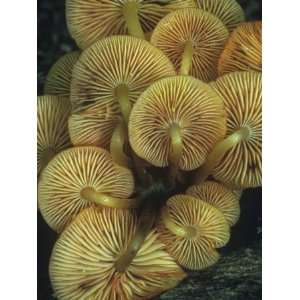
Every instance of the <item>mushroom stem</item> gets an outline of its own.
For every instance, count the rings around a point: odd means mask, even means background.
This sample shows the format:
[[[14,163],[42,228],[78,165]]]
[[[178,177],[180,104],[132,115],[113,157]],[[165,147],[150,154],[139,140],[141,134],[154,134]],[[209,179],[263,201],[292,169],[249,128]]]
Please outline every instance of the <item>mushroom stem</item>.
[[[135,208],[139,206],[140,202],[139,198],[126,199],[118,198],[107,195],[107,194],[95,191],[95,189],[91,187],[86,187],[81,190],[81,195],[85,200],[93,202],[102,206],[113,208]]]
[[[189,75],[190,70],[192,65],[193,51],[193,45],[191,41],[187,41],[184,48],[184,53],[183,51],[182,57],[180,69],[179,74],[182,75]]]
[[[56,155],[56,152],[50,147],[49,147],[43,151],[41,156],[40,169],[41,170],[43,170],[54,156]]]
[[[138,11],[138,4],[134,1],[126,1],[128,2],[124,3],[123,10],[123,15],[126,21],[126,23],[128,28],[129,34],[138,38],[145,39],[144,33],[139,20]]]
[[[161,211],[161,217],[164,224],[167,229],[171,232],[177,236],[187,238],[192,238],[196,236],[197,234],[197,229],[192,226],[180,226],[174,222],[172,220],[167,206],[164,206]]]
[[[143,211],[141,215],[137,230],[134,236],[124,254],[119,257],[119,258],[115,263],[115,267],[118,272],[125,272],[128,267],[134,258],[144,242],[152,227],[154,223],[155,219],[155,214],[150,211],[152,210],[148,208],[144,210]]]
[[[114,129],[110,144],[110,152],[112,156],[113,161],[117,163],[119,165],[124,167],[129,168],[131,164],[130,158],[126,156],[124,152],[125,138],[127,134],[127,131],[124,122],[121,121]]]
[[[199,184],[205,181],[205,180],[212,172],[214,168],[220,161],[224,156],[228,150],[229,150],[238,144],[242,141],[247,139],[250,135],[250,131],[248,127],[243,127],[241,128],[230,135],[223,140],[218,143],[217,144],[212,151],[208,156],[206,161],[198,170],[195,175],[195,179],[194,182],[195,184]]]
[[[128,123],[130,114],[132,107],[132,106],[129,100],[129,90],[127,85],[125,84],[119,84],[115,89],[115,94],[119,104],[121,112],[126,123],[127,125]]]
[[[173,186],[178,172],[179,162],[180,159],[182,155],[183,147],[183,146],[180,127],[176,124],[174,124],[170,127],[169,131],[171,142],[171,144],[169,156],[169,162],[170,166],[169,171],[169,181],[171,186]]]

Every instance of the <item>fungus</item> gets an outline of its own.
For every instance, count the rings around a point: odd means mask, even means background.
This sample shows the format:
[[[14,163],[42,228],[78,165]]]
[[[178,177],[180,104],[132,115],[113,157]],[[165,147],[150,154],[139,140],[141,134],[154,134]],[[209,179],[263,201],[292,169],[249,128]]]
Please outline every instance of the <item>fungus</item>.
[[[229,225],[229,226],[233,226],[238,221],[240,214],[239,196],[234,192],[229,189],[223,185],[219,183],[211,181],[207,181],[200,185],[196,185],[189,187],[186,192],[187,194],[206,202],[210,204],[218,209],[223,213],[225,218]]]
[[[59,95],[69,97],[70,95],[70,88],[72,72],[74,65],[77,61],[80,55],[80,51],[75,51],[68,53],[61,57],[51,68],[47,76],[45,83],[44,90],[44,94],[51,95]]]
[[[218,70],[219,76],[232,72],[239,71],[247,71],[252,70],[261,72],[262,68],[262,25],[261,21],[251,22],[243,23],[236,28],[231,34],[220,57],[218,65]]]
[[[196,3],[199,8],[204,10],[214,15],[219,18],[228,29],[231,33],[242,21],[243,23],[245,19],[245,15],[244,12],[242,8],[236,0],[196,0]]]
[[[115,262],[120,254],[125,250],[137,227],[137,218],[134,212],[127,210],[88,208],[81,213],[62,234],[56,243],[50,259],[50,278],[56,295],[60,300],[79,299],[130,299],[134,300],[149,299],[177,285],[186,275],[169,254],[164,249],[164,245],[158,240],[157,235],[153,230],[148,234],[138,253],[126,270],[120,272],[115,266]]]
[[[134,207],[138,204],[136,199],[126,199],[133,193],[134,185],[134,180],[132,174],[129,170],[114,164],[109,153],[102,148],[92,147],[77,147],[66,150],[57,155],[47,166],[41,176],[38,188],[38,199],[41,212],[45,220],[52,229],[61,232],[68,223],[83,209],[92,206],[99,205],[118,208],[123,208]]]
[[[46,95],[44,96],[38,96],[37,103],[37,174],[39,175],[42,170],[55,155],[64,149],[68,148],[71,144],[68,132],[67,122],[71,107],[68,99],[64,97]]]
[[[105,37],[113,35],[125,34],[128,32],[132,35],[139,38],[144,38],[144,32],[152,31],[160,19],[165,15],[174,10],[183,8],[196,7],[194,0],[179,0],[165,1],[159,4],[160,1],[150,0],[68,0],[66,2],[66,16],[68,28],[71,35],[75,40],[80,48],[83,49],[88,47],[98,40]]]
[[[126,140],[127,129],[117,128],[123,121],[127,123],[133,105],[139,96],[150,84],[159,79],[170,76],[176,75],[172,64],[164,54],[149,43],[143,40],[128,36],[115,36],[98,41],[82,53],[74,68],[71,89],[72,115],[69,121],[69,130],[72,142],[76,145],[95,145],[107,148],[111,141],[115,129],[119,140]],[[122,164],[126,158],[119,157],[118,153],[123,153],[122,149],[115,153],[115,149],[111,147],[111,151],[117,163]]]
[[[219,255],[215,248],[219,248],[225,246],[229,240],[230,236],[229,226],[222,212],[206,202],[188,195],[177,195],[170,198],[162,209],[161,219],[157,226],[159,234],[159,239],[164,243],[169,254],[181,265],[186,268],[193,270],[199,270],[208,267],[217,262]]]
[[[195,182],[200,183],[204,181],[210,173],[217,180],[223,182],[227,185],[233,186],[237,189],[261,186],[261,150],[262,134],[261,113],[262,97],[261,90],[262,86],[261,77],[261,73],[252,71],[250,72],[236,72],[225,75],[219,78],[214,82],[211,85],[223,100],[227,114],[227,131],[226,138],[218,143],[213,150],[208,156],[206,161],[197,172]]]
[[[189,76],[172,76],[158,81],[149,87],[140,97],[133,108],[130,118],[129,127],[129,140],[132,147],[136,154],[155,166],[160,167],[170,166],[175,167],[174,171],[176,176],[176,168],[178,167],[182,170],[191,170],[200,166],[205,160],[207,155],[219,139],[223,137],[226,131],[226,119],[222,101],[209,85]]]
[[[185,9],[173,12],[164,17],[158,24],[151,36],[151,43],[165,53],[173,63],[177,71],[182,75],[191,75],[206,82],[213,80],[217,77],[217,72],[218,60],[228,37],[228,31],[224,24],[216,17],[211,14],[200,9]]]

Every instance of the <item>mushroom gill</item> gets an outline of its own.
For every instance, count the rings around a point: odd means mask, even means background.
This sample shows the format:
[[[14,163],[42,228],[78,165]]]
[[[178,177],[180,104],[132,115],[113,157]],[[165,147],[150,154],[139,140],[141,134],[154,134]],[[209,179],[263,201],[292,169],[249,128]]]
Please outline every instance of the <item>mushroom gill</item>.
[[[177,195],[170,198],[167,202],[165,207],[163,207],[161,217],[157,226],[160,240],[164,243],[169,254],[181,265],[186,268],[193,270],[199,270],[208,267],[217,262],[219,255],[215,248],[219,248],[225,246],[229,240],[230,236],[229,226],[222,212],[208,203],[189,195]]]
[[[217,78],[217,69],[219,56],[224,48],[225,43],[228,37],[228,31],[224,24],[215,16],[201,9],[194,9],[190,8],[173,12],[164,17],[157,25],[151,36],[151,43],[155,46],[163,51],[167,55],[174,65],[180,75],[191,75],[206,82],[208,82]]]
[[[66,0],[66,16],[68,28],[71,35],[75,40],[80,48],[84,49],[88,47],[98,40],[105,37],[113,35],[125,34],[129,32],[130,34],[139,38],[144,38],[144,32],[152,31],[160,19],[171,11],[184,8],[196,7],[194,0],[169,0],[165,1],[149,0]]]
[[[262,77],[260,72],[249,71],[251,72],[238,72],[230,73],[219,78],[214,82],[210,84],[223,100],[227,116],[227,131],[225,139],[219,142],[208,156],[206,162],[198,170],[195,177],[195,182],[200,183],[204,181],[208,175],[212,174],[216,180],[221,182],[236,189],[241,189],[260,186],[262,173],[262,158],[261,154],[262,148]]]
[[[66,54],[57,60],[51,68],[47,75],[45,82],[44,90],[44,94],[51,95],[59,95],[69,97],[70,95],[70,89],[72,73],[73,68],[78,59],[80,55],[80,51],[73,51]]]
[[[152,230],[147,236],[136,256],[124,272],[119,272],[115,267],[115,262],[126,248],[134,234],[137,226],[137,218],[135,212],[127,210],[88,208],[81,213],[67,228],[57,241],[52,253],[50,263],[50,277],[55,294],[60,300],[81,299],[96,299],[135,300],[150,299],[167,290],[176,286],[186,275],[169,254],[164,250],[164,246],[157,238],[157,234]]]
[[[71,146],[71,144],[68,132],[68,123],[67,123],[71,108],[69,100],[67,97],[44,95],[46,96],[38,96],[37,103],[37,174],[39,175],[42,170],[55,155],[61,151]]]
[[[113,163],[111,156],[106,150],[92,146],[90,147],[77,147],[66,150],[57,155],[47,166],[41,176],[38,188],[38,199],[40,210],[45,220],[52,229],[56,231],[61,232],[68,223],[83,209],[92,206],[99,205],[120,208],[128,208],[136,205],[135,199],[126,199],[133,193],[134,185],[134,181],[132,173],[128,170]]]
[[[198,7],[214,15],[219,18],[228,29],[230,33],[241,23],[245,21],[245,15],[243,10],[239,3],[235,0],[195,0]]]
[[[207,181],[202,184],[192,186],[187,189],[186,194],[187,194],[206,202],[210,204],[218,209],[223,213],[225,218],[229,225],[229,226],[233,226],[238,220],[240,215],[239,195],[231,190],[225,186],[219,183],[211,181]]]
[[[218,70],[219,76],[229,73],[237,71],[249,71],[251,70],[261,72],[262,70],[262,21],[254,21],[240,24],[231,34],[220,57],[218,65]]]
[[[175,76],[164,79],[158,81],[149,87],[140,97],[133,108],[130,118],[129,127],[129,138],[131,146],[137,155],[158,167],[163,167],[173,164],[177,165],[181,170],[192,170],[200,166],[205,160],[207,155],[211,150],[217,141],[225,135],[226,127],[226,119],[222,101],[209,85],[189,76]]]

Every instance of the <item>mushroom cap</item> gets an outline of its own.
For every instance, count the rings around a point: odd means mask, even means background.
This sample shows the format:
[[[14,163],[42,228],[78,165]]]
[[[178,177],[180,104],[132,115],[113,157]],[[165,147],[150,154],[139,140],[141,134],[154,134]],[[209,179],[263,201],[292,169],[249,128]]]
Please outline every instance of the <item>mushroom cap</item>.
[[[190,186],[186,192],[187,194],[206,202],[219,209],[223,213],[226,220],[231,227],[238,221],[240,214],[240,210],[239,199],[238,195],[223,185],[219,183],[211,181],[207,181],[199,185]]]
[[[213,169],[213,175],[216,180],[223,182],[227,185],[233,186],[237,189],[241,189],[260,186],[262,178],[262,158],[261,154],[262,148],[262,75],[258,72],[251,71],[249,72],[238,72],[230,73],[219,78],[214,82],[211,85],[223,100],[227,114],[227,130],[226,137],[242,127],[248,127],[250,134],[249,138],[241,142],[229,150],[224,156],[219,164]]]
[[[66,0],[66,16],[67,24],[70,34],[75,40],[80,49],[85,49],[97,41],[105,37],[113,35],[123,34],[127,34],[127,25],[122,10],[124,6],[127,2],[134,2],[138,5],[139,19],[144,32],[152,31],[160,19],[167,14],[172,11],[183,8],[196,7],[194,0],[174,0],[170,1],[164,5],[158,5],[156,0],[73,0]]]
[[[127,198],[133,193],[134,185],[134,180],[131,171],[115,164],[112,160],[111,156],[106,150],[96,147],[77,147],[68,149],[58,154],[48,165],[44,170],[41,176],[38,188],[38,199],[40,210],[45,220],[52,229],[60,233],[68,223],[83,209],[92,206],[96,206],[93,202],[85,200],[80,193],[84,188],[91,187],[98,192],[120,198]]]
[[[218,70],[219,76],[229,73],[237,71],[247,71],[252,70],[261,72],[262,68],[262,21],[254,21],[240,24],[231,34],[220,57],[218,65]]]
[[[140,39],[129,36],[114,36],[98,41],[82,53],[74,68],[71,89],[72,115],[69,122],[69,128],[72,141],[75,145],[96,145],[106,147],[109,143],[114,129],[121,117],[120,107],[115,95],[115,90],[119,85],[123,84],[127,86],[129,90],[129,100],[133,105],[142,92],[151,84],[159,79],[166,77],[175,75],[175,71],[173,65],[163,53],[148,42]],[[98,138],[95,137],[96,128]]]
[[[132,147],[136,154],[157,167],[164,167],[168,165],[168,158],[170,151],[170,136],[169,131],[171,126],[176,125],[180,128],[183,145],[183,149],[182,156],[179,162],[179,168],[185,170],[197,169],[205,160],[208,154],[219,139],[223,137],[226,131],[226,118],[222,101],[209,85],[189,76],[174,76],[172,77],[163,79],[150,86],[140,97],[133,108],[130,118],[129,125],[129,140]]]
[[[57,60],[48,73],[46,79],[44,89],[44,94],[53,95],[59,95],[69,97],[70,95],[70,88],[72,72],[74,66],[78,59],[80,55],[80,51],[75,51],[68,53],[63,56]]]
[[[119,255],[125,251],[136,230],[138,222],[135,213],[128,210],[89,208],[81,213],[66,229],[55,244],[50,261],[50,277],[55,294],[60,300],[81,299],[129,299],[136,300],[149,299],[178,284],[186,275],[169,254],[164,250],[164,246],[157,238],[157,234],[152,230],[147,236],[136,256],[124,273],[119,273],[115,268],[115,263]]]
[[[189,195],[177,195],[170,198],[166,204],[173,222],[180,226],[187,226],[196,229],[197,235],[192,238],[188,238],[177,236],[166,228],[162,220],[160,220],[157,226],[157,229],[159,233],[159,239],[164,243],[169,254],[176,259],[178,263],[186,268],[193,270],[198,270],[208,267],[217,262],[219,255],[215,248],[223,247],[229,241],[230,235],[229,225],[221,211],[206,202],[203,201]]]
[[[186,42],[192,42],[193,48],[192,64],[189,74],[206,82],[216,79],[217,75],[218,60],[221,53],[224,48],[229,33],[226,27],[218,18],[211,14],[200,9],[185,9],[173,12],[164,17],[158,24],[152,34],[151,39],[152,44],[163,51],[175,65],[176,70],[179,70]]]
[[[71,144],[68,132],[68,118],[70,113],[71,107],[69,99],[59,96],[54,96],[46,95],[44,96],[38,96],[37,103],[37,163],[38,171],[37,169],[38,176],[42,169],[43,158],[46,152],[50,151],[54,153],[58,153],[63,150],[71,146]]]
[[[230,32],[234,30],[239,24],[245,20],[245,15],[243,10],[239,3],[235,0],[195,0],[198,7],[214,15],[219,18],[228,29]]]

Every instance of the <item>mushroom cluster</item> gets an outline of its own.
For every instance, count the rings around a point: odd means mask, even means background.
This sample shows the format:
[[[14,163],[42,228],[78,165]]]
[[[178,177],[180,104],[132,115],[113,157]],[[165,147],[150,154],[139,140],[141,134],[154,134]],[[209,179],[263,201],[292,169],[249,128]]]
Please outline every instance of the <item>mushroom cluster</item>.
[[[236,0],[66,0],[66,15],[69,32],[80,48],[63,56],[51,68],[45,82],[44,95],[38,96],[38,146],[38,206],[45,221],[59,235],[51,256],[49,270],[55,297],[60,300],[92,299],[123,300],[150,299],[179,284],[187,275],[186,270],[201,270],[215,264],[220,256],[219,248],[224,247],[230,240],[231,229],[238,221],[240,214],[240,200],[242,191],[247,188],[261,186],[262,137],[261,22],[246,22],[243,11]]]

